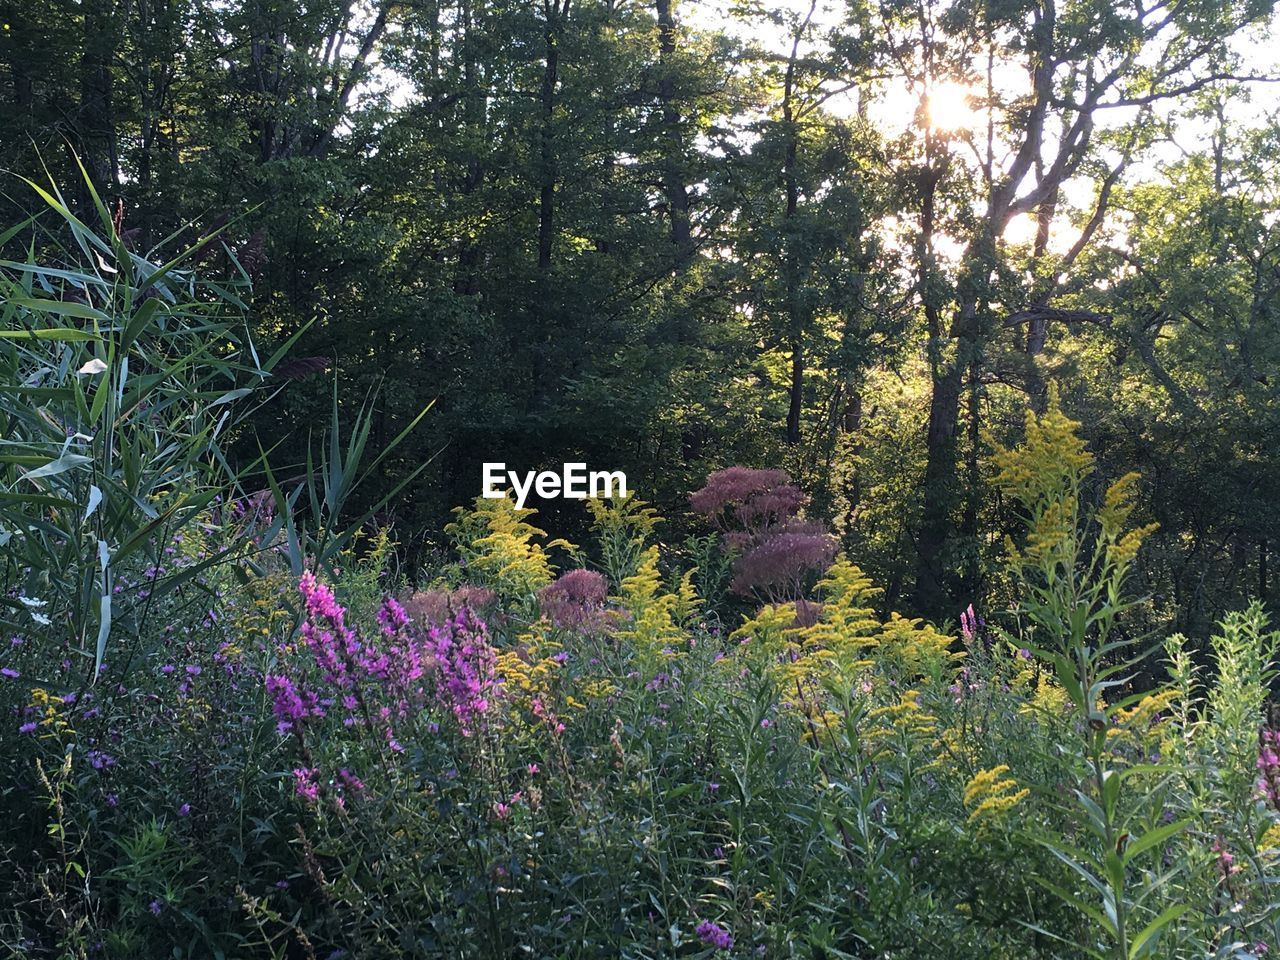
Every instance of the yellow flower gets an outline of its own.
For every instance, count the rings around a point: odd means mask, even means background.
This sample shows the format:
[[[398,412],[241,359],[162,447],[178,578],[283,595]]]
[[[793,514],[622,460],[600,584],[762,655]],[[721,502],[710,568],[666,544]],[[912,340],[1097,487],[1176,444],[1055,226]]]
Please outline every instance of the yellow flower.
[[[566,540],[554,540],[544,545],[536,541],[546,536],[545,532],[525,521],[537,511],[527,508],[517,508],[509,497],[488,499],[481,497],[476,499],[472,510],[454,509],[459,518],[444,528],[453,539],[472,576],[508,597],[529,597],[551,582],[554,573],[546,550],[555,546],[572,547]]]
[[[1273,858],[1280,855],[1280,822],[1274,822],[1268,828],[1258,842],[1258,848],[1260,852]]]
[[[42,717],[38,722],[43,731],[41,738],[54,737],[75,733],[63,714],[64,698],[51,694],[42,687],[36,687],[31,690],[30,706]]]
[[[1016,780],[1003,776],[1009,772],[1009,765],[1001,764],[987,770],[979,771],[970,779],[963,792],[963,805],[970,811],[968,822],[981,830],[993,827],[1003,820],[1005,814],[1029,795],[1029,788],[1019,788]]]
[[[685,637],[684,625],[696,612],[699,602],[692,580],[694,570],[684,574],[676,591],[672,593],[664,589],[658,566],[659,554],[657,546],[647,548],[643,553],[636,573],[622,581],[620,601],[630,618],[618,635],[629,641],[640,658],[647,661],[671,659],[682,654]]]

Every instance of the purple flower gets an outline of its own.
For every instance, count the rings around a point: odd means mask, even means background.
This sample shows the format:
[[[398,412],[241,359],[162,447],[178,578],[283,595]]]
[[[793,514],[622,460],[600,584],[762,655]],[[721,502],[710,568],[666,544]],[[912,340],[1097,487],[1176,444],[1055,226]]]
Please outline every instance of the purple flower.
[[[799,597],[804,580],[811,571],[821,571],[829,566],[837,551],[837,543],[825,526],[816,522],[793,520],[750,547],[734,564],[734,576],[730,585],[733,592],[745,596],[757,592],[769,599],[778,602]]]
[[[296,794],[309,802],[315,802],[319,796],[319,785],[316,779],[317,770],[313,768],[295,768],[292,772],[294,780]]]
[[[695,930],[696,934],[703,942],[720,950],[731,950],[734,943],[733,938],[727,929],[711,921],[703,920],[697,926]]]
[[[319,704],[316,694],[310,691],[299,691],[291,679],[282,675],[274,674],[266,676],[265,683],[266,688],[273,698],[273,712],[278,721],[277,728],[282,734],[294,728],[295,724],[309,716],[324,716],[324,710]]]
[[[23,724],[18,728],[20,733],[25,734],[35,733],[39,725],[33,721],[31,722],[27,722]]]
[[[148,905],[149,911],[156,917],[160,916],[162,912],[162,906],[158,899],[153,899]]]
[[[1260,754],[1256,764],[1260,774],[1257,786],[1260,794],[1274,809],[1280,809],[1280,731],[1265,729],[1261,732],[1261,745]]]
[[[20,678],[20,672],[11,668],[6,667],[4,668],[0,668],[0,675],[10,679],[16,679]]]
[[[450,709],[458,721],[464,736],[469,736],[477,723],[482,722],[491,705],[490,697],[497,683],[495,674],[496,654],[488,639],[484,623],[464,609],[444,626],[431,628],[428,632],[428,646],[436,664],[436,691],[439,701]]]
[[[191,808],[189,804],[183,803],[177,808],[177,815],[181,818],[185,818],[190,814]]]
[[[720,519],[727,511],[733,510],[744,525],[752,526],[789,519],[803,506],[807,499],[801,491],[791,483],[791,477],[783,470],[768,470],[735,466],[709,474],[704,487],[689,496],[690,503],[695,511],[714,520]]]

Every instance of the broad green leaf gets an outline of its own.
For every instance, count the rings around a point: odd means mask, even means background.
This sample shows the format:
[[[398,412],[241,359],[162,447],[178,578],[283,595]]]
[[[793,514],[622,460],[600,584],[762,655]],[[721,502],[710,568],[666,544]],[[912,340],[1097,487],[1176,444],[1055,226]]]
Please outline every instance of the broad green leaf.
[[[1183,819],[1148,831],[1138,838],[1130,842],[1123,851],[1123,861],[1126,866],[1145,851],[1161,844],[1178,833],[1190,823],[1190,819]]]
[[[1147,925],[1131,942],[1128,957],[1132,960],[1147,956],[1155,948],[1158,937],[1169,924],[1183,915],[1190,909],[1188,905],[1176,904],[1166,909]]]
[[[97,341],[101,338],[97,334],[71,328],[41,328],[29,330],[0,330],[0,338],[17,339],[33,339],[46,341],[77,342]]]
[[[26,309],[55,315],[97,320],[104,323],[110,323],[109,315],[88,305],[74,301],[64,301],[39,298],[20,297],[22,298],[10,298],[9,302]]]
[[[93,462],[93,458],[80,454],[66,453],[42,466],[25,474],[25,479],[31,480],[58,475],[79,466]]]

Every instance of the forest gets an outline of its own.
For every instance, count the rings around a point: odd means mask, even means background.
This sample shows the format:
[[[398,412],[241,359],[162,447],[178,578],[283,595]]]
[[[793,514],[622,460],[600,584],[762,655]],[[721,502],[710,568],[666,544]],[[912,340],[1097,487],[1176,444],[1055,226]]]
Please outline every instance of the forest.
[[[0,949],[15,957],[380,958],[1264,958],[1280,945],[1280,631],[1273,629],[1280,516],[1280,49],[1269,0],[621,0],[11,0],[0,5],[0,760]],[[628,496],[563,497],[533,476],[625,474]],[[494,464],[530,486],[508,498],[483,496]]]

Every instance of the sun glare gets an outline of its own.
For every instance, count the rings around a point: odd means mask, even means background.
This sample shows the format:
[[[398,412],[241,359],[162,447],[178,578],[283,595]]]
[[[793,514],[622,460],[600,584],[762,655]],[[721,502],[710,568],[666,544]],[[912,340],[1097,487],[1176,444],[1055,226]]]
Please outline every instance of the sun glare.
[[[973,90],[958,83],[944,82],[935,85],[926,93],[925,110],[927,122],[931,129],[942,131],[955,131],[968,129],[974,126],[977,120],[977,114],[973,106]]]
[[[1007,225],[1003,233],[1003,238],[1010,243],[1020,245],[1030,244],[1034,241],[1037,231],[1037,223],[1035,218],[1029,214],[1023,213],[1012,218]]]

